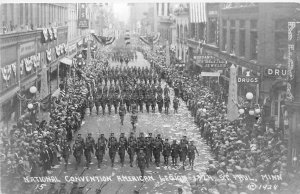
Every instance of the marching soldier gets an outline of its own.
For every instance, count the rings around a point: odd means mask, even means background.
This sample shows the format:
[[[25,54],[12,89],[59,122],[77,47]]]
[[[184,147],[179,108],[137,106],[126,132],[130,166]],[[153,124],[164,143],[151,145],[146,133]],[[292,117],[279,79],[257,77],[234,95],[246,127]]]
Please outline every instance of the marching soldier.
[[[131,116],[131,122],[133,129],[134,133],[136,129],[136,124],[138,120],[138,117],[136,113],[134,111]]]
[[[165,139],[165,141],[163,145],[163,153],[162,153],[164,157],[164,163],[167,167],[168,166],[169,156],[170,158],[171,147],[168,141],[168,139]]]
[[[143,99],[144,101],[143,97],[142,93],[141,93],[138,98],[138,104],[140,108],[140,110],[143,114]]]
[[[119,140],[119,151],[118,149],[119,153],[118,151],[120,157],[120,161],[122,165],[123,168],[124,164],[125,152],[127,149],[127,140],[125,136],[124,137],[124,133],[121,133]]]
[[[111,115],[111,108],[113,103],[113,99],[112,96],[108,95],[107,99],[107,103],[108,107],[109,115]]]
[[[91,153],[94,153],[93,149],[95,145],[95,141],[93,137],[91,135],[93,134],[89,133],[88,132],[88,137],[86,139],[85,149],[84,152],[86,159],[87,162],[86,167],[89,168],[89,164],[91,163]]]
[[[166,85],[164,89],[164,96],[168,96],[170,91],[168,85]]]
[[[77,139],[83,147],[85,146],[84,139],[82,138],[80,133],[78,133],[77,138]]]
[[[138,155],[138,159],[137,157],[138,161],[138,167],[140,168],[142,179],[144,179],[144,175],[146,163],[146,156],[143,150],[144,149],[140,149]]]
[[[138,108],[136,103],[133,99],[133,104],[131,106],[132,113],[137,113],[138,112]]]
[[[152,158],[153,148],[154,140],[156,140],[152,137],[152,133],[149,133],[148,136],[149,139],[151,144],[150,149],[151,149],[150,154],[150,158],[149,156],[150,162],[152,162]]]
[[[65,189],[66,183],[64,182],[63,181],[60,185],[60,190],[59,188],[58,194],[67,194],[68,193],[66,187]]]
[[[126,115],[126,110],[125,106],[121,101],[121,104],[119,110],[119,115],[121,120],[121,124],[123,125],[124,119],[125,113]]]
[[[183,170],[185,170],[185,162],[188,150],[187,145],[184,140],[185,139],[181,139],[180,142],[180,161],[182,161],[183,166]]]
[[[99,137],[97,142],[95,146],[96,153],[95,154],[97,158],[98,162],[98,168],[100,168],[100,166],[103,160],[103,156],[104,158],[107,142],[108,141],[104,136],[104,134],[100,134],[102,135]]]
[[[177,97],[174,97],[173,102],[174,114],[177,113],[178,114],[179,100]]]
[[[171,150],[172,164],[175,166],[177,166],[177,161],[179,154],[179,150],[180,148],[176,141],[177,140],[173,140],[173,142],[171,146]]]
[[[47,194],[58,194],[58,189],[55,188],[55,183],[53,182],[50,183],[50,188],[48,189]]]
[[[144,133],[141,132],[140,135],[141,136],[137,138],[137,150],[138,148],[137,152],[138,154],[138,150],[141,149],[145,149],[146,147],[145,140],[146,140],[144,136]]]
[[[162,150],[162,144],[160,139],[158,138],[156,138],[153,145],[153,154],[155,159],[155,163],[157,167],[159,167],[160,161],[160,154]]]
[[[162,87],[160,86],[162,85],[158,85],[157,89],[157,93],[160,95],[162,95],[163,91]]]
[[[162,112],[162,108],[164,103],[163,100],[163,98],[161,94],[159,94],[157,98],[158,109],[160,113]]]
[[[94,103],[96,108],[97,115],[99,115],[99,108],[101,100],[101,96],[97,95],[96,96],[94,99]]]
[[[169,107],[170,103],[170,99],[169,95],[165,95],[164,99],[165,113],[168,114]]]
[[[113,168],[114,164],[115,156],[118,149],[118,144],[117,140],[114,136],[114,133],[111,133],[111,137],[110,137],[108,142],[109,154],[111,161],[111,165]]]
[[[130,112],[131,101],[130,100],[129,94],[125,94],[124,98],[124,102],[125,102],[127,108],[127,112]]]
[[[146,102],[146,108],[148,114],[150,110],[151,101],[151,97],[148,93],[145,98]]]
[[[69,144],[67,139],[65,139],[61,147],[62,153],[62,157],[64,158],[65,164],[65,170],[66,172],[67,168],[69,156],[71,153],[71,148]]]
[[[129,156],[130,162],[130,166],[133,167],[132,162],[133,164],[134,158],[134,153],[135,155],[137,145],[136,144],[136,137],[135,139],[134,134],[135,133],[131,132],[130,137],[128,139],[128,147],[127,152]]]
[[[192,170],[193,170],[195,156],[195,152],[197,152],[198,157],[199,155],[198,151],[196,147],[195,145],[194,147],[193,141],[191,141],[189,146],[188,147],[188,153],[189,163]]]
[[[102,112],[104,116],[105,113],[105,109],[107,101],[106,94],[107,93],[103,93],[101,96],[100,100],[100,104],[102,108]]]
[[[76,165],[75,169],[77,170],[79,165],[80,165],[81,161],[81,158],[83,153],[84,145],[80,142],[81,141],[77,139],[75,142],[75,144],[73,146],[73,154],[76,160]]]
[[[120,100],[118,96],[116,95],[114,95],[113,99],[113,103],[115,111],[115,114],[117,114],[119,104]]]
[[[152,94],[151,97],[151,104],[152,112],[155,113],[156,99],[155,94]]]
[[[152,157],[152,144],[151,139],[148,135],[148,138],[147,136],[145,141],[146,151],[146,163],[148,169],[149,167],[150,158]]]

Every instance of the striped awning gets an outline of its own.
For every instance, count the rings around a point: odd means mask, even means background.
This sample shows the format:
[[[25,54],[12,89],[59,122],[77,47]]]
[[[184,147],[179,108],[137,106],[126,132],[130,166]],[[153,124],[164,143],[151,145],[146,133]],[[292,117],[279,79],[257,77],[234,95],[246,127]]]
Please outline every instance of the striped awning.
[[[205,23],[207,21],[206,4],[204,3],[190,3],[190,22],[193,23]]]

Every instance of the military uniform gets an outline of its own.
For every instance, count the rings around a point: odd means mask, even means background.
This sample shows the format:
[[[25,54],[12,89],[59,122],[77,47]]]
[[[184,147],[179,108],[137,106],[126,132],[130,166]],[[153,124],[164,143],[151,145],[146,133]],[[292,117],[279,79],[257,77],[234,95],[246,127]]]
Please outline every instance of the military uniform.
[[[86,166],[89,167],[89,165],[91,162],[91,153],[94,153],[94,150],[93,149],[95,145],[95,141],[93,137],[91,137],[91,134],[88,134],[88,138],[87,136],[86,141],[84,153],[86,158],[86,162],[87,162]]]
[[[148,114],[150,110],[149,110],[151,103],[151,96],[147,94],[145,98],[146,100],[146,108]]]
[[[100,101],[100,102],[102,109],[103,116],[105,113],[105,109],[107,102],[106,94],[105,93],[101,96]]]
[[[81,160],[81,159],[83,152],[84,146],[78,141],[80,140],[76,140],[74,145],[73,146],[73,154],[76,160],[76,167],[75,167],[77,171],[79,164],[80,166]]]
[[[165,95],[164,99],[165,113],[168,114],[169,107],[170,103],[170,97],[167,95]]]
[[[61,147],[62,153],[62,157],[64,158],[65,162],[65,170],[67,170],[67,168],[69,156],[71,153],[71,149],[70,144],[66,141],[68,140],[64,140],[64,141]]]
[[[138,159],[137,157],[138,161],[138,167],[140,168],[142,179],[144,178],[144,174],[146,165],[146,155],[143,150],[144,149],[140,149],[138,155]]]
[[[124,105],[125,104],[121,104],[119,110],[119,115],[121,120],[121,124],[123,125],[124,119],[124,117],[126,113],[126,109]]]
[[[174,98],[173,101],[174,114],[177,113],[178,113],[179,102],[178,98]]]
[[[115,114],[117,114],[119,104],[120,100],[117,95],[114,95],[113,99],[113,103],[115,111]]]
[[[171,146],[171,151],[172,163],[175,167],[177,165],[177,161],[179,154],[180,147],[179,146],[176,142],[176,140],[173,140],[173,144]]]
[[[96,108],[96,112],[98,116],[99,114],[99,109],[100,103],[101,99],[100,101],[101,97],[97,95],[96,96],[94,99],[94,103]]]
[[[156,166],[159,167],[160,161],[160,154],[162,150],[162,144],[160,139],[156,138],[154,141],[153,146],[153,153],[155,160]]]
[[[90,96],[88,100],[88,106],[90,110],[90,115],[92,115],[92,111],[94,106],[94,102],[93,97]]]
[[[152,112],[155,113],[156,99],[155,95],[153,93],[151,96],[151,104]]]
[[[185,169],[185,162],[188,150],[187,147],[187,145],[183,139],[180,141],[180,161],[182,161],[183,165],[183,169]]]
[[[137,144],[136,146],[136,138],[132,135],[135,133],[131,132],[131,134],[129,138],[128,139],[128,147],[127,151],[129,156],[130,161],[130,165],[132,168],[132,164],[134,160],[134,156],[136,151]]]
[[[136,113],[132,113],[131,118],[131,122],[134,132],[136,129],[136,124],[138,120],[138,117]]]
[[[119,148],[118,152],[119,154],[120,160],[122,167],[124,166],[125,152],[127,149],[127,140],[125,136],[124,138],[124,133],[121,133],[121,137],[119,139],[119,146],[118,144]]]
[[[158,109],[161,114],[162,111],[163,105],[164,101],[163,103],[163,99],[162,95],[159,94],[157,98]]]
[[[198,156],[199,154],[197,149],[193,144],[193,142],[190,143],[192,144],[188,146],[188,153],[189,163],[191,167],[192,171],[193,169],[195,156],[195,152],[197,152]]]
[[[108,107],[109,115],[111,114],[111,109],[113,102],[113,98],[109,95],[107,98],[107,103]]]
[[[164,164],[167,165],[168,165],[169,158],[171,153],[171,147],[168,141],[168,139],[166,139],[163,145],[163,153],[162,153],[164,157]]]
[[[97,158],[98,162],[98,168],[100,168],[100,166],[103,160],[103,156],[104,158],[106,148],[107,140],[104,136],[104,134],[101,134],[101,137],[99,137],[97,142],[95,146],[96,153],[95,154]]]
[[[108,146],[109,150],[109,154],[111,161],[111,165],[113,168],[114,164],[115,156],[118,149],[118,144],[117,139],[112,135],[114,135],[112,132],[110,139],[109,137]]]
[[[138,104],[140,108],[140,110],[143,114],[143,99],[144,101],[143,96],[141,93],[138,98]]]

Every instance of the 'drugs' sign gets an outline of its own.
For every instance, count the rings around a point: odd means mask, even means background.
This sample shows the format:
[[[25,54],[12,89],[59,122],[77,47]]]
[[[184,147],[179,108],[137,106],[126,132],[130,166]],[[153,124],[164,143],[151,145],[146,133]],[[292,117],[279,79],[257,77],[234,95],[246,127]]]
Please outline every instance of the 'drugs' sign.
[[[244,75],[241,75],[237,76],[237,83],[249,83],[258,84],[260,79],[258,79],[260,78],[252,73],[250,72],[252,71],[246,71]]]

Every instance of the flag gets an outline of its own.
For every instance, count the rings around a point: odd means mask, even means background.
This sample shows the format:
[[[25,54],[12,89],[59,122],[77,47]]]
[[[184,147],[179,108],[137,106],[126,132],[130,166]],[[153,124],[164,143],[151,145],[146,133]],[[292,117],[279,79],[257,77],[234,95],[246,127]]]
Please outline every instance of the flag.
[[[65,91],[64,90],[60,90],[60,95],[61,97],[65,97]]]
[[[204,3],[190,3],[190,23],[206,23],[207,21],[206,4]]]
[[[125,42],[125,46],[126,45],[130,44],[130,32],[127,30],[125,34],[125,39],[124,37]]]
[[[154,36],[140,36],[139,39],[146,44],[150,46],[151,46],[159,41],[160,38],[160,34],[158,33]]]
[[[237,71],[236,73],[236,68],[232,63],[232,65],[230,68],[230,72],[229,89],[228,101],[227,108],[227,117],[229,121],[233,121],[237,119],[238,119],[239,116],[238,109],[237,105],[234,103],[238,101],[237,94],[237,82],[236,77]]]
[[[94,34],[91,35],[96,39],[96,41],[105,46],[112,44],[115,40],[115,37],[108,37],[102,36],[98,36]]]

